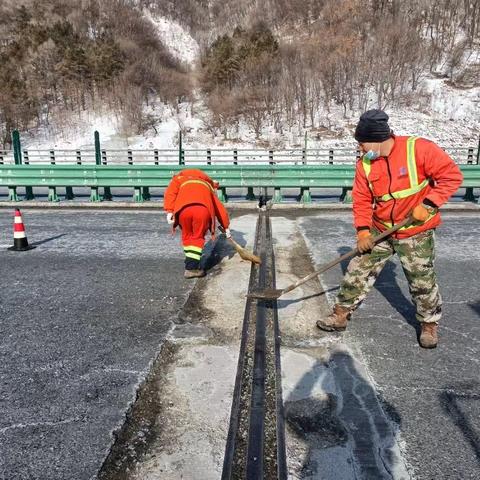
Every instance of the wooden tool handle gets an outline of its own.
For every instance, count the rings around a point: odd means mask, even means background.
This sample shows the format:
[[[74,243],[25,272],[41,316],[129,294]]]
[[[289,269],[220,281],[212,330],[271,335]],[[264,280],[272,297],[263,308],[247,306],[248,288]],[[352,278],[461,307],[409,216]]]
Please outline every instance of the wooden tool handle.
[[[282,295],[294,289],[321,274],[345,260],[354,257],[360,253],[357,247],[352,250],[324,265],[319,269],[315,271],[291,285],[283,289]],[[386,230],[379,235],[373,238],[374,245],[378,243],[387,237],[401,228],[411,223],[414,220],[409,216],[401,222]]]

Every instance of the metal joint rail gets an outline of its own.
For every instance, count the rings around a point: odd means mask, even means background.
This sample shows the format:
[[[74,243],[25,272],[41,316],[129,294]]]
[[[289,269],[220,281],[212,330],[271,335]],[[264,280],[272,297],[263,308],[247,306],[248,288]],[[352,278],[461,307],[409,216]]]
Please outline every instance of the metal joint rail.
[[[234,393],[222,475],[222,480],[287,480],[284,418],[281,379],[280,342],[276,301],[253,300],[247,297]],[[252,265],[249,286],[249,293],[259,288],[275,288],[275,270],[270,219],[267,211],[261,212],[257,224],[255,243],[255,252],[263,259],[260,267]]]

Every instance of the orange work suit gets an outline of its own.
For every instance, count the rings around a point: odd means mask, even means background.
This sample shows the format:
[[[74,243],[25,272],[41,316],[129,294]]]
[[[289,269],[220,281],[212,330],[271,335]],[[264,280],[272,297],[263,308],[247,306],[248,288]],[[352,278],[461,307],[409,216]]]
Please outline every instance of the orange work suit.
[[[182,229],[182,240],[185,256],[185,269],[190,270],[198,270],[205,241],[205,236],[209,229],[214,238],[217,218],[222,228],[227,229],[230,223],[228,213],[216,194],[215,183],[210,177],[200,170],[196,169],[185,169],[173,177],[165,192],[164,199],[164,210],[174,214],[174,220],[173,231],[177,225]]]

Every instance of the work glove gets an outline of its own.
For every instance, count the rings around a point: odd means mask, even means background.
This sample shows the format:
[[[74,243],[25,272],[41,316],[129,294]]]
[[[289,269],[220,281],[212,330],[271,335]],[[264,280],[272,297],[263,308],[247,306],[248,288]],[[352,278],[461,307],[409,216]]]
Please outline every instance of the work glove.
[[[175,220],[174,219],[174,214],[172,212],[168,212],[167,215],[166,220],[167,218],[167,223],[170,224],[174,224]]]
[[[369,230],[360,230],[357,234],[357,247],[360,252],[360,253],[364,253],[368,252],[372,250],[374,246],[373,238]]]
[[[232,237],[231,232],[229,228],[226,228],[224,231],[226,238],[229,239]]]
[[[422,203],[422,204],[417,205],[413,210],[411,214],[412,217],[415,221],[424,223],[433,212],[434,214],[436,209],[430,206],[428,206]]]

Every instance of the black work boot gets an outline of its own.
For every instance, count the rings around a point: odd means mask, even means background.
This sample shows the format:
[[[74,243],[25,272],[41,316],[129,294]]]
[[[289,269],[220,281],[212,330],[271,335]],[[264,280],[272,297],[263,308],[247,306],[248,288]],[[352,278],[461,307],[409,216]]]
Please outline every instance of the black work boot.
[[[436,347],[438,343],[438,333],[437,335],[438,328],[438,324],[435,322],[421,322],[421,332],[419,340],[420,347],[431,349]]]
[[[346,329],[347,323],[349,319],[351,314],[351,310],[345,307],[338,305],[334,305],[333,312],[325,319],[319,319],[316,324],[318,328],[327,331],[342,331]]]

